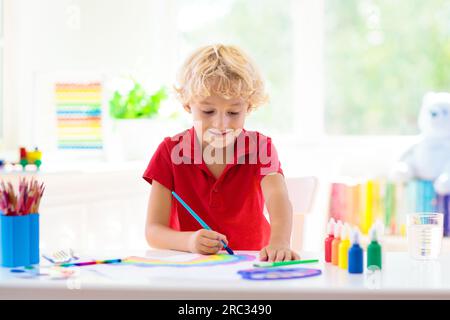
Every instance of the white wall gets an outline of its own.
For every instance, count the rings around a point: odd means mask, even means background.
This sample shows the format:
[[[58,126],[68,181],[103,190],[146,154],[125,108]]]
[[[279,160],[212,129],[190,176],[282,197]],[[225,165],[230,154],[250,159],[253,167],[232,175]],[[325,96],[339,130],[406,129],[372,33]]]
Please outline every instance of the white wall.
[[[162,62],[174,55],[166,47],[167,43],[164,37],[157,37],[164,24],[164,17],[159,14],[155,16],[154,11],[163,12],[159,7],[165,2],[144,0],[123,1],[119,0],[6,0],[7,17],[5,22],[8,36],[5,40],[6,53],[5,60],[7,67],[5,78],[8,85],[4,88],[7,95],[5,117],[11,120],[7,125],[6,148],[14,148],[18,145],[37,144],[36,136],[45,136],[39,133],[46,121],[44,117],[40,119],[44,124],[35,126],[32,119],[43,115],[41,111],[49,108],[46,99],[36,99],[55,77],[88,73],[123,75],[132,74],[159,85],[169,78],[167,70],[161,70]]]

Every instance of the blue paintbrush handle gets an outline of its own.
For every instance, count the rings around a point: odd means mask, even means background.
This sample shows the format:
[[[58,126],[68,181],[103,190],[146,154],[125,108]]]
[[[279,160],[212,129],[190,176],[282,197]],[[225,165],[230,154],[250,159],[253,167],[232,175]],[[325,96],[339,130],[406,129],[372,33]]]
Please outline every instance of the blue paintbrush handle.
[[[185,209],[189,211],[190,214],[201,224],[204,229],[211,230],[211,229],[195,212],[179,197],[173,190],[172,193],[177,200],[182,204]]]
[[[173,196],[177,199],[190,214],[198,221],[203,228],[208,230],[212,230],[193,210],[173,191],[172,192]],[[235,254],[234,253],[225,243],[224,241],[221,241],[224,246],[225,250],[231,255]]]

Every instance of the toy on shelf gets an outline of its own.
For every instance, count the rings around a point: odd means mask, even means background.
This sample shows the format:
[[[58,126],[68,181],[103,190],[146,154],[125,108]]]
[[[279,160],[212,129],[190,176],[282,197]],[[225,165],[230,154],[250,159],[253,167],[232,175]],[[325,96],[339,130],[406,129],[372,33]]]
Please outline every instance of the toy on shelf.
[[[441,195],[450,195],[450,120],[449,116],[450,112],[450,93],[444,92],[429,92],[424,97],[420,113],[418,119],[418,123],[421,133],[420,140],[407,151],[392,170],[391,175],[392,180],[405,182],[414,179],[429,181],[434,185],[435,192]]]
[[[415,210],[409,212],[442,212],[444,215],[444,236],[450,236],[450,116],[450,93],[446,92],[429,92],[424,96],[422,105],[418,119],[418,123],[421,133],[419,141],[403,154],[401,158],[391,171],[391,181],[395,182],[406,183],[414,180],[414,184],[410,183],[407,192],[412,188],[412,193],[418,194]]]
[[[27,151],[26,148],[22,147],[20,149],[20,162],[19,162],[23,169],[25,171],[25,167],[29,164],[34,164],[37,168],[38,171],[42,163],[41,159],[42,157],[42,152],[36,147],[34,151]]]

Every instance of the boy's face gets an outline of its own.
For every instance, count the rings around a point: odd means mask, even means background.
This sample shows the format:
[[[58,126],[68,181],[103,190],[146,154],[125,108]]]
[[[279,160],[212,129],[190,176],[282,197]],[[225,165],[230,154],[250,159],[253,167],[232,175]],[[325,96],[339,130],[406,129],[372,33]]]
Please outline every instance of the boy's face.
[[[217,95],[213,95],[205,98],[195,99],[189,104],[185,106],[186,110],[193,114],[194,125],[198,139],[202,138],[203,143],[211,145],[216,148],[223,148],[234,142],[236,137],[240,134],[244,126],[245,118],[249,110],[249,104],[241,98],[236,98],[226,99]]]

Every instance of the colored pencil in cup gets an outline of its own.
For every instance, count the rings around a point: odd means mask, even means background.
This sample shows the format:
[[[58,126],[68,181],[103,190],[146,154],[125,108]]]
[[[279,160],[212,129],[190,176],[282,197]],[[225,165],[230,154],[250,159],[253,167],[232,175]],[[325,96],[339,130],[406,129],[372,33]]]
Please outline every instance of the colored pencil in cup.
[[[173,195],[181,204],[200,224],[204,229],[208,230],[212,230],[193,210],[173,191],[172,192]],[[224,241],[221,241],[224,246],[225,250],[231,255],[234,255],[234,253],[231,248],[230,248],[226,245]]]
[[[45,188],[42,182],[39,186],[37,181],[33,178],[29,181],[25,178],[19,180],[18,192],[16,193],[11,182],[6,183],[3,181],[0,182],[0,212],[8,216],[21,216],[33,213],[38,213],[40,200],[41,200]]]

